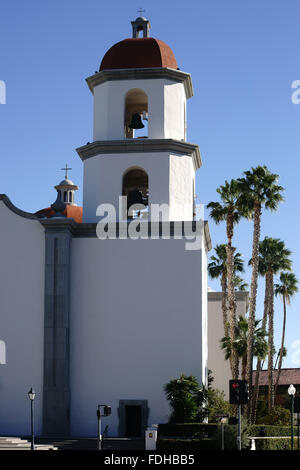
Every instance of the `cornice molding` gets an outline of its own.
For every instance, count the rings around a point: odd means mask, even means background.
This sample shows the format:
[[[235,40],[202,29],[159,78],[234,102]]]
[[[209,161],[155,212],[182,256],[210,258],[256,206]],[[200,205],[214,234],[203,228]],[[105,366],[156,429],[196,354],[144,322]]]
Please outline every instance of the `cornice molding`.
[[[191,75],[185,72],[179,70],[168,68],[155,68],[147,68],[125,69],[119,69],[103,70],[85,79],[91,92],[94,93],[94,87],[107,81],[126,80],[151,79],[159,79],[163,78],[184,84],[187,99],[193,96],[193,89]]]
[[[127,139],[125,140],[119,140],[97,141],[78,148],[76,150],[82,161],[95,156],[103,154],[120,153],[133,153],[137,152],[141,153],[162,152],[172,151],[183,155],[192,155],[195,167],[197,170],[202,166],[202,162],[200,152],[198,145],[183,141],[172,139]]]
[[[242,301],[246,302],[246,309],[247,311],[249,300],[249,292],[247,291],[237,291],[236,290],[235,295],[237,301]],[[208,291],[208,301],[214,302],[213,301],[221,302],[222,298],[222,292],[212,291]]]
[[[44,226],[45,230],[49,232],[53,231],[56,232],[63,232],[68,231],[72,233],[72,235],[74,235],[77,228],[80,224],[77,223],[74,219],[70,218],[58,218],[52,217],[54,218],[44,219],[39,219],[40,223]]]

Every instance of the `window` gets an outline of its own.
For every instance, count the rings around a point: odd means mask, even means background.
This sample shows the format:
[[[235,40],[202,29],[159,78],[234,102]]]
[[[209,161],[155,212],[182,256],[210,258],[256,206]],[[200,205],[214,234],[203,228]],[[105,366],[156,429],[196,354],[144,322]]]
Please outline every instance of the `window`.
[[[122,195],[127,197],[127,206],[124,211],[124,218],[131,219],[148,219],[148,201],[149,197],[148,176],[144,170],[140,168],[132,168],[134,169],[127,170],[123,177]]]
[[[124,119],[125,131],[125,138],[148,138],[148,98],[146,94],[143,90],[135,88],[127,92],[125,100],[125,115]]]

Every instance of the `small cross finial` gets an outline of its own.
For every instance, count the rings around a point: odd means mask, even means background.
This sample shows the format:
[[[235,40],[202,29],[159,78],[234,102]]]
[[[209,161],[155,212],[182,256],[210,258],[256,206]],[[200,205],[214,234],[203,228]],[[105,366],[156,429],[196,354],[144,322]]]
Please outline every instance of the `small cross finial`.
[[[67,179],[68,175],[68,171],[71,170],[72,170],[72,168],[68,168],[67,163],[65,167],[60,170],[65,171],[65,179]]]
[[[142,13],[145,13],[145,10],[141,8],[137,10],[138,15],[141,17],[142,17]]]

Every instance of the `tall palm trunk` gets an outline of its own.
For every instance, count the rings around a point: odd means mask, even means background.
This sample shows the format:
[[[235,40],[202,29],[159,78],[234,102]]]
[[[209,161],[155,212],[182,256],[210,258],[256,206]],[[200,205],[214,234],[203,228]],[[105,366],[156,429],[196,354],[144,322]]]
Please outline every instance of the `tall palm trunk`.
[[[228,243],[226,247],[227,257],[227,272],[228,294],[229,325],[229,334],[232,344],[234,343],[236,331],[236,318],[235,314],[236,310],[235,303],[234,275],[234,254],[235,248],[232,247],[233,229],[233,212],[229,211],[227,219],[227,233]],[[239,377],[239,362],[237,352],[232,348],[231,360],[232,378],[237,380]]]
[[[269,332],[268,341],[268,406],[270,413],[274,405],[274,394],[273,371],[273,364],[274,348],[273,350],[274,342],[274,290],[273,273],[274,272],[270,271],[269,282],[269,329],[268,334]]]
[[[256,417],[257,407],[259,392],[259,378],[262,367],[262,360],[258,358],[257,361],[256,369],[255,382],[252,401],[252,423],[254,424],[256,421]],[[268,273],[266,273],[265,278],[265,287],[264,306],[264,310],[262,322],[262,326],[261,326],[263,330],[266,330],[268,314],[269,298],[269,294],[268,285],[269,287],[268,278]]]
[[[246,371],[247,361],[247,357],[245,354],[242,358],[242,380],[245,380],[246,378]]]
[[[286,299],[284,294],[283,296],[283,302],[284,312],[283,319],[282,336],[280,354],[279,359],[277,376],[275,388],[274,393],[274,400],[275,398],[277,393],[277,389],[279,381],[281,370],[283,357],[284,343],[285,339],[286,319]]]
[[[221,279],[222,293],[222,306],[223,320],[224,332],[224,336],[228,337],[228,330],[227,307],[227,282],[226,273],[227,272],[223,271]]]
[[[252,381],[253,359],[253,347],[255,323],[256,302],[259,258],[259,243],[260,233],[261,211],[261,205],[259,202],[255,202],[254,209],[254,227],[253,234],[252,257],[252,270],[250,292],[250,301],[249,312],[248,327],[247,350],[247,362],[246,377],[248,382],[250,399],[249,403],[247,406],[247,418],[249,423],[251,422],[252,396]]]

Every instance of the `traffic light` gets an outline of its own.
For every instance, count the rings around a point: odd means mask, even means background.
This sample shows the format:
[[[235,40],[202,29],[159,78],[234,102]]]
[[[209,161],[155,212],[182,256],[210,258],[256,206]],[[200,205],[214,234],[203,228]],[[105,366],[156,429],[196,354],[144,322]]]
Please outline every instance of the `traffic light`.
[[[249,400],[249,394],[248,385],[246,380],[230,380],[229,383],[229,398],[230,404],[240,405],[243,404],[247,404]]]
[[[109,416],[111,413],[111,407],[109,406],[104,406],[104,416]]]

